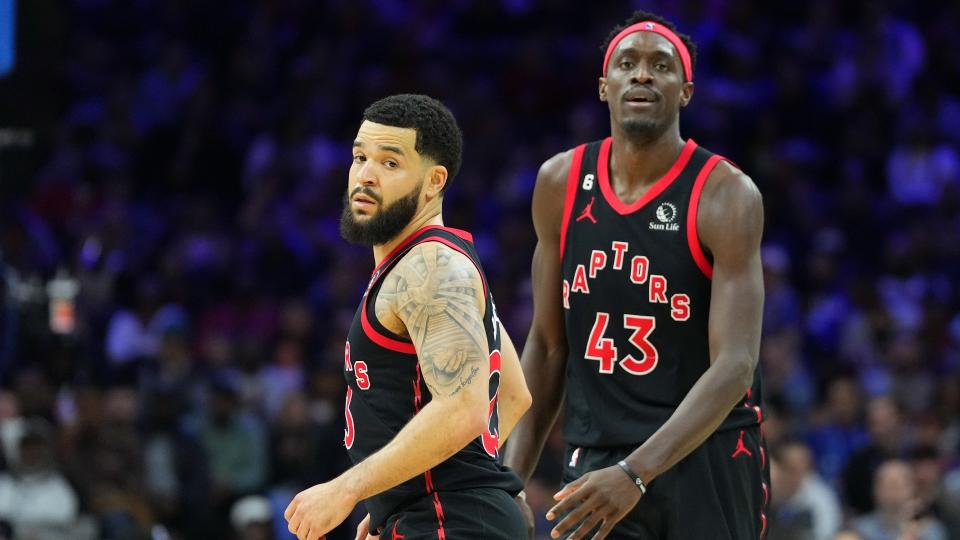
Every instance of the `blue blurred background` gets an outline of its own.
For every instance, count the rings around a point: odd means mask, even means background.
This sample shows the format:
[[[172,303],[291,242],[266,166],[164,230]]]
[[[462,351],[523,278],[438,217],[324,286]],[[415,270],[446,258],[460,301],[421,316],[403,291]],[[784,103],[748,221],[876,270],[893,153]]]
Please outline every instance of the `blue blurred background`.
[[[829,539],[843,525],[872,540],[888,522],[925,540],[960,536],[960,100],[960,4],[955,2],[832,0],[783,3],[728,0],[577,3],[554,0],[441,1],[357,0],[4,0],[0,17],[15,13],[16,59],[0,84],[0,537],[84,539],[289,538],[281,514],[293,493],[342,471],[343,339],[373,264],[369,250],[348,246],[337,235],[352,139],[364,106],[390,93],[421,92],[440,98],[454,111],[465,133],[464,167],[444,201],[446,224],[473,231],[504,322],[520,347],[530,323],[531,194],[538,165],[555,153],[608,134],[608,111],[596,98],[603,39],[637,7],[668,16],[700,45],[695,98],[682,115],[682,133],[739,164],[756,181],[765,197],[766,227],[763,255],[767,290],[761,363],[765,378],[766,434],[775,468],[769,539]],[[555,433],[528,492],[541,517],[558,482],[562,442]],[[360,510],[331,539],[351,538]]]

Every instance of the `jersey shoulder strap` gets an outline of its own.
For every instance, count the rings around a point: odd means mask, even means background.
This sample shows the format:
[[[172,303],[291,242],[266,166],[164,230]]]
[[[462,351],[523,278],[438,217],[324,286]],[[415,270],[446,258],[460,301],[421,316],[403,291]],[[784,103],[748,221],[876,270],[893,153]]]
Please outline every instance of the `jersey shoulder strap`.
[[[588,143],[584,143],[574,148],[570,169],[568,173],[559,240],[559,258],[563,260],[567,234],[578,191],[582,181],[584,189],[591,190],[596,178],[596,165],[600,147],[604,140],[599,140]],[[586,174],[581,173],[588,170]]]

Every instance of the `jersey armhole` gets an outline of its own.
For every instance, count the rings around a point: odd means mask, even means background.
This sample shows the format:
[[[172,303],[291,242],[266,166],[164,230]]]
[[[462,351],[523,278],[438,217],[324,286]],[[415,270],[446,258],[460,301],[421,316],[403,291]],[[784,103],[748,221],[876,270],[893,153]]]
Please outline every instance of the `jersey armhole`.
[[[400,336],[386,335],[375,327],[371,322],[367,308],[368,303],[375,301],[373,297],[366,297],[362,300],[361,313],[361,326],[368,338],[378,345],[389,350],[406,354],[416,355],[417,353],[414,342],[408,339],[395,339]],[[484,310],[486,316],[487,302],[489,291],[486,279],[479,264],[465,249],[449,239],[438,236],[429,236],[425,238],[420,238],[416,245],[431,242],[440,243],[464,255],[476,268],[483,286]],[[449,231],[466,241],[464,234],[470,235],[462,231]],[[379,284],[371,287],[371,291],[379,289]],[[397,257],[394,262],[398,262],[401,257]],[[382,328],[382,323],[376,322]]]
[[[707,279],[712,279],[713,271],[713,265],[704,253],[699,239],[697,223],[699,204],[704,186],[711,173],[720,161],[729,161],[720,155],[713,155],[706,162],[696,177],[689,203],[687,215],[687,239],[690,252],[696,264]]]
[[[564,203],[560,232],[559,245],[559,255],[561,262],[564,254],[565,242],[568,228],[573,209],[583,156],[586,148],[586,144],[582,144],[575,149],[568,175],[566,193]]]
[[[361,301],[360,314],[361,327],[367,338],[380,347],[395,352],[411,355],[417,355],[416,349],[412,341],[394,333],[387,328],[377,319],[375,312],[371,321],[368,304],[375,302],[383,280],[395,264],[415,245],[413,242],[421,231],[417,231],[391,252],[374,271],[371,282]]]
[[[365,297],[362,301],[361,312],[361,325],[363,330],[367,337],[377,345],[388,350],[409,355],[416,355],[417,353],[415,346],[412,341],[404,340],[399,340],[379,332],[371,323],[368,316],[367,303],[374,300]]]

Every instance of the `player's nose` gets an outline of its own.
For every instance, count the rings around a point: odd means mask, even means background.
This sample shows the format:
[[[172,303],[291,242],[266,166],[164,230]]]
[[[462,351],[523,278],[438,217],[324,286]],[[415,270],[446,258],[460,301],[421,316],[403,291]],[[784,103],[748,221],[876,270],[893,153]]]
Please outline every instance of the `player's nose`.
[[[360,185],[368,186],[377,184],[378,180],[374,168],[369,160],[362,165],[357,174],[357,180]]]
[[[636,65],[631,75],[631,83],[638,84],[648,84],[653,81],[652,70],[650,70],[646,62],[640,61]]]

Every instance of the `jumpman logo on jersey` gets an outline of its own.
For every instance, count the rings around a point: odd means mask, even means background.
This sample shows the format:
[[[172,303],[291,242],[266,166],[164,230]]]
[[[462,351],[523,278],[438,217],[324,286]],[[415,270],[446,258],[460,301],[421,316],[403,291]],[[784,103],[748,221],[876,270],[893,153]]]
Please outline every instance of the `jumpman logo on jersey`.
[[[735,458],[741,454],[745,454],[748,456],[752,457],[752,453],[748,450],[744,444],[743,439],[745,434],[745,430],[741,430],[740,433],[736,449],[731,456],[731,458]]]
[[[575,221],[579,222],[584,219],[589,219],[592,223],[596,224],[598,222],[592,214],[592,207],[595,201],[595,197],[591,197],[590,201],[586,205],[580,215]]]

